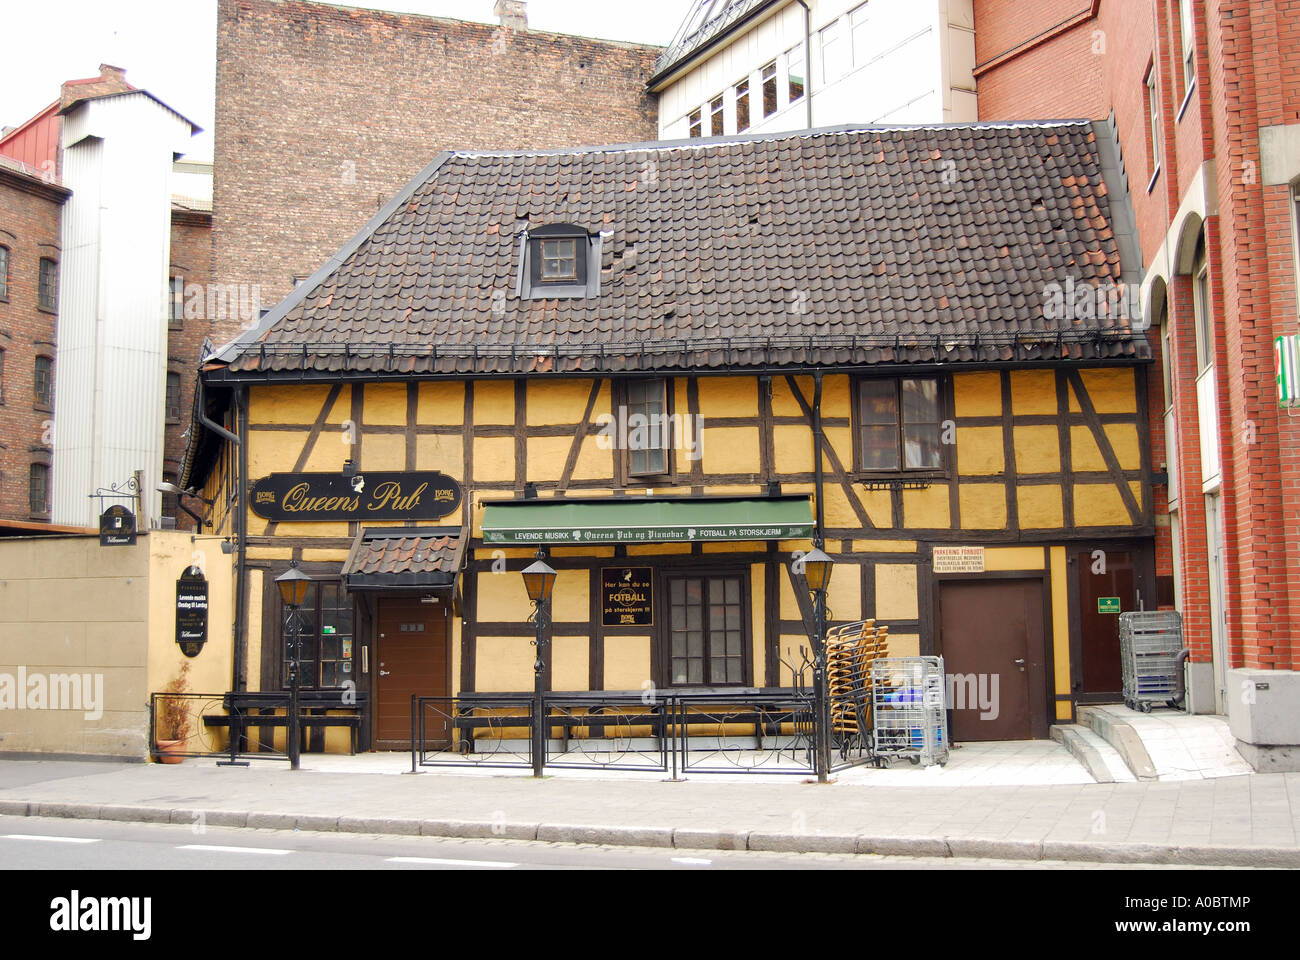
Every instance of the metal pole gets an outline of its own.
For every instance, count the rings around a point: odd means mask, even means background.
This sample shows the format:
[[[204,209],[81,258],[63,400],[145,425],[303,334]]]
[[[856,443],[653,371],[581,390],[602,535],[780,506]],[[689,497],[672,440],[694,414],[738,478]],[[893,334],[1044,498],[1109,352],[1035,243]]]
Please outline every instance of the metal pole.
[[[830,764],[830,723],[827,684],[827,658],[824,635],[825,629],[825,588],[816,591],[815,600],[814,677],[814,707],[817,719],[817,764],[818,783],[827,783]]]
[[[536,647],[536,657],[534,666],[535,678],[533,705],[532,755],[533,775],[538,778],[542,777],[545,761],[546,739],[546,722],[544,700],[544,671],[543,650],[546,642],[545,633],[547,625],[547,600],[537,600],[535,615],[536,638],[534,642]]]
[[[300,668],[300,627],[297,604],[290,607],[290,629],[292,654],[290,660],[290,699],[287,729],[288,742],[287,747],[292,770],[298,770],[300,766],[299,678]]]

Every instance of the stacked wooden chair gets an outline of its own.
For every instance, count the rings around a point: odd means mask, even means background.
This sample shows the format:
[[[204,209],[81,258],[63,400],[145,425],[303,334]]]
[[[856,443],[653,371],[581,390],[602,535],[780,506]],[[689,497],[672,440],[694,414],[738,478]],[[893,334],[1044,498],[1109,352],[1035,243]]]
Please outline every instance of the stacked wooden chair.
[[[888,626],[877,626],[874,618],[833,628],[827,632],[827,679],[832,731],[838,736],[842,744],[859,737],[865,739],[871,730],[870,705],[870,687],[871,667],[875,660],[888,656]]]

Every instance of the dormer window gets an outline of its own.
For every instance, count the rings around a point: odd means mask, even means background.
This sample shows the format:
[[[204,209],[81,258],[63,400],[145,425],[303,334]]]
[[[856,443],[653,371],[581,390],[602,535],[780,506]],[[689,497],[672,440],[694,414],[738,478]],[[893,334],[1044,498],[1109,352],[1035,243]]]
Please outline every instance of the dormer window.
[[[531,229],[525,233],[521,247],[518,293],[521,299],[587,298],[599,295],[600,257],[601,237],[572,224],[551,224]]]

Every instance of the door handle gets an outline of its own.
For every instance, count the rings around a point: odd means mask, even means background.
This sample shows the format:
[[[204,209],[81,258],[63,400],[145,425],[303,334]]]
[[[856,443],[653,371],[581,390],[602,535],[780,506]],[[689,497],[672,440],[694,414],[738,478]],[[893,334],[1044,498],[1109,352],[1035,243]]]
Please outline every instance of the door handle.
[[[1027,662],[1023,659],[1017,659],[1013,661],[1019,668],[1020,672],[1025,672],[1026,670],[1025,663]]]
[[[379,674],[381,677],[390,675],[390,673],[391,672],[380,669]]]

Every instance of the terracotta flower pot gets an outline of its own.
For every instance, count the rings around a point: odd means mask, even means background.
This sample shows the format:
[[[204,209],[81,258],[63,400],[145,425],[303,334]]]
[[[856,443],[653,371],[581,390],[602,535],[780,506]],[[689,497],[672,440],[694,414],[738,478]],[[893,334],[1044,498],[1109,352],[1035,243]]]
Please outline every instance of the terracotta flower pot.
[[[163,740],[159,739],[157,743],[157,761],[166,764],[177,764],[182,763],[184,758],[181,754],[183,750],[183,740]]]

